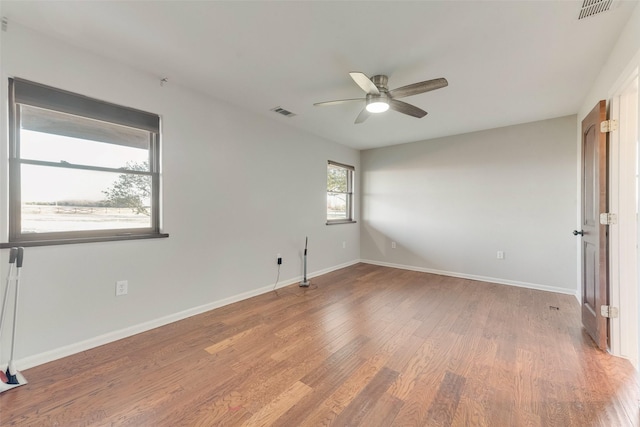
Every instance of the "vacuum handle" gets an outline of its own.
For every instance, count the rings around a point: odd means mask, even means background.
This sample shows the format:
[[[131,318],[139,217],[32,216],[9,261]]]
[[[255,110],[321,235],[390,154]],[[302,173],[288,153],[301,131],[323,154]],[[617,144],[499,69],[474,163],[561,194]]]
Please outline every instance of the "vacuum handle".
[[[13,246],[10,250],[9,260],[9,264],[14,264],[16,261],[18,250],[18,248],[14,247]]]
[[[23,263],[24,252],[24,248],[23,247],[19,247],[18,249],[17,247],[17,268],[21,268]]]

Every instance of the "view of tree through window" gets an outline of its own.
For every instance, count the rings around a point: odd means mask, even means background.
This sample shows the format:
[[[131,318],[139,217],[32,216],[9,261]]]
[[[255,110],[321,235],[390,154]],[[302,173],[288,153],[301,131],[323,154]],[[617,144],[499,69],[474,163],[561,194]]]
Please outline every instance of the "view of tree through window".
[[[150,214],[151,181],[148,176],[141,175],[121,174],[118,179],[108,190],[102,192],[105,194],[108,205],[118,208],[131,208],[135,214],[142,214],[148,217]],[[124,169],[135,171],[148,171],[148,162],[144,162],[140,164],[133,162],[127,162]]]

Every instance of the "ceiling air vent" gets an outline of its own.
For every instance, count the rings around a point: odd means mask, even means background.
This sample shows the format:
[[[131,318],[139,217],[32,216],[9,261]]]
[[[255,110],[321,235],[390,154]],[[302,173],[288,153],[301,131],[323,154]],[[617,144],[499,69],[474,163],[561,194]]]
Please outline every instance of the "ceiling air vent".
[[[278,106],[271,109],[271,111],[273,111],[286,117],[292,117],[296,115],[296,114],[289,111]]]
[[[593,16],[600,13],[605,12],[611,9],[615,0],[583,0],[582,6],[580,10],[579,16],[579,20]]]

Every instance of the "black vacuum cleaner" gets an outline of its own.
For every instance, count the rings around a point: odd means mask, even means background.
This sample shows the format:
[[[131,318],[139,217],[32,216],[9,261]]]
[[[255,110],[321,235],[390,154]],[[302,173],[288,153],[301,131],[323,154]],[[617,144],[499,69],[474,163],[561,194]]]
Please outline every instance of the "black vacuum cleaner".
[[[310,283],[310,282],[307,278],[307,249],[308,237],[305,237],[305,245],[303,261],[303,281],[298,285],[301,287],[309,287]]]

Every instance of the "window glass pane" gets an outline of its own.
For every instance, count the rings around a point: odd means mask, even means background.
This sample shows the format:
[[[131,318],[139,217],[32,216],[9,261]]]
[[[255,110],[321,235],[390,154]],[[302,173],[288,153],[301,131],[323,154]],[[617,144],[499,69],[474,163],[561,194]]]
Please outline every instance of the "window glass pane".
[[[327,191],[334,192],[348,192],[348,184],[347,175],[349,172],[348,170],[340,167],[329,164],[328,166],[327,185]]]
[[[341,193],[335,193],[327,192],[327,220],[348,219],[347,212],[347,194]]]
[[[90,171],[23,164],[21,168],[22,222],[22,233],[39,233],[73,231],[137,228],[151,228],[151,206],[151,176],[141,175],[95,171]]]
[[[353,176],[354,172],[353,167],[340,165],[329,162],[327,168],[327,222],[336,221],[336,222],[347,221],[353,221],[352,205],[353,189]]]
[[[24,159],[77,164],[102,167],[120,168],[125,166],[129,163],[148,164],[149,156],[150,132],[140,130],[37,108],[21,106],[20,157]]]

